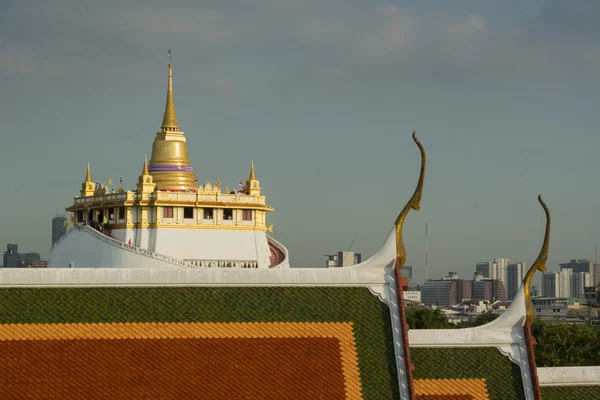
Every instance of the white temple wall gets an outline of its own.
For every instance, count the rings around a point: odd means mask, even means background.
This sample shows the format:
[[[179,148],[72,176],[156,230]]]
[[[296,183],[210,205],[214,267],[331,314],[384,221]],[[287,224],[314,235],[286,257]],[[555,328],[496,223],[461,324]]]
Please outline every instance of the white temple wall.
[[[250,230],[185,229],[178,228],[156,228],[156,246],[153,251],[157,253],[181,259],[192,259],[237,260],[258,260],[259,267],[268,267],[270,252],[265,232]]]
[[[111,232],[110,236],[124,243],[129,243],[130,238],[131,239],[131,243],[132,245],[136,245],[136,237],[135,230],[132,228],[128,228],[124,229],[113,229]],[[147,247],[139,246],[145,248]],[[148,249],[151,250],[153,249]]]
[[[111,236],[116,239],[125,243],[126,243],[126,229],[112,229],[110,236]]]
[[[155,230],[147,228],[141,228],[139,229],[133,229],[133,233],[135,240],[132,241],[133,244],[137,246],[147,250],[154,251],[154,242],[152,239],[154,235],[153,234]]]
[[[49,265],[50,268],[68,268],[70,264],[75,268],[179,268],[172,264],[131,251],[124,248],[115,246],[105,242],[85,232],[80,232],[74,231],[68,235],[59,243],[54,248],[51,254],[51,259]]]
[[[537,370],[540,386],[574,386],[597,385],[600,383],[600,366],[578,366],[574,367],[538,367]]]

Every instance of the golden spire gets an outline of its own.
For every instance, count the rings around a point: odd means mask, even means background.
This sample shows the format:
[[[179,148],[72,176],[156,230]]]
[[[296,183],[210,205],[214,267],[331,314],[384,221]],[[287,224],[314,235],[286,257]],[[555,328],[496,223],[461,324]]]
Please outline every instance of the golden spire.
[[[81,197],[92,196],[94,195],[94,191],[96,190],[96,186],[94,182],[92,180],[91,174],[90,163],[88,163],[87,168],[85,181],[82,183],[80,193]]]
[[[151,157],[148,166],[149,173],[153,178],[157,188],[160,190],[189,190],[197,188],[193,169],[189,160],[186,139],[183,132],[180,132],[173,101],[172,65],[170,61],[169,66],[169,76],[167,98],[161,131],[156,134],[153,145]],[[169,57],[171,56],[171,52],[169,48]]]
[[[161,129],[164,132],[170,131],[175,132],[179,130],[179,127],[176,115],[173,96],[172,72],[171,55],[171,51],[169,48],[169,55],[170,61],[168,66],[169,70],[168,87],[167,96],[164,115],[162,124]]]
[[[255,174],[254,165],[254,161],[252,161],[251,166],[251,168],[249,176],[249,180],[254,180],[256,179]]]
[[[551,221],[550,213],[545,203],[542,199],[541,195],[539,195],[538,200],[545,212],[546,218],[546,226],[543,244],[538,257],[527,273],[523,281],[526,306],[526,311],[529,323],[533,322],[535,315],[531,298],[531,282],[536,269],[542,272],[546,272],[546,264],[548,256],[549,241]]]
[[[406,261],[406,252],[402,236],[402,230],[404,221],[408,213],[411,209],[416,210],[420,210],[420,202],[422,195],[424,178],[426,163],[426,155],[423,147],[416,136],[416,132],[413,132],[412,137],[419,149],[421,154],[421,166],[419,178],[417,186],[413,195],[409,201],[405,206],[397,218],[395,223],[396,227],[396,268],[401,269]]]
[[[87,170],[86,175],[85,182],[92,182],[91,174],[90,163],[88,163],[87,166]]]
[[[142,175],[148,175],[149,173],[147,161],[147,157],[145,154],[144,159],[144,161]]]

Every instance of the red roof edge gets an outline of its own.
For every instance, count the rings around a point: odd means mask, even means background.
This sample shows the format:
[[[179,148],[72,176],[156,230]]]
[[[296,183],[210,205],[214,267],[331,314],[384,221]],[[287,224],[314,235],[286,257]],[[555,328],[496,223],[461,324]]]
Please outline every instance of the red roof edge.
[[[539,380],[537,373],[537,368],[535,358],[534,343],[534,339],[532,335],[531,328],[531,320],[527,315],[524,327],[524,335],[527,349],[528,361],[530,372],[532,386],[534,394],[534,400],[542,400],[541,391]]]
[[[404,350],[404,357],[408,392],[410,400],[415,400],[413,381],[413,371],[414,367],[410,358],[410,349],[408,339],[408,333],[409,327],[407,322],[405,304],[403,296],[403,284],[400,267],[398,269],[399,261],[397,258],[396,263],[396,267],[394,268],[397,294],[397,299],[400,317],[402,346]]]

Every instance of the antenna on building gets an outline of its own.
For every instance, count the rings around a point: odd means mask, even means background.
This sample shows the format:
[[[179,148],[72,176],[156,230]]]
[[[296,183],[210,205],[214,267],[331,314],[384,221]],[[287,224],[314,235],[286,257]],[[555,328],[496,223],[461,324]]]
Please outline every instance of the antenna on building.
[[[428,279],[428,225],[426,221],[425,226],[425,274],[426,282]]]

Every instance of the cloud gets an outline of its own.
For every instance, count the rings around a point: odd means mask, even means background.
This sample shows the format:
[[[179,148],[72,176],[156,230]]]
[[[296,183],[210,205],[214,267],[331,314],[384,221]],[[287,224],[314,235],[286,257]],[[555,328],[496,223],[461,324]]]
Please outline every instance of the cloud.
[[[40,57],[30,49],[26,47],[16,46],[7,46],[5,47],[0,47],[0,51],[3,55],[0,59],[0,72],[9,76],[21,78],[25,77],[36,76],[46,78],[53,78],[62,75],[62,72],[57,64]]]
[[[560,2],[550,2],[531,25],[522,28],[490,26],[484,17],[475,13],[417,13],[393,4],[381,4],[352,0],[256,0],[249,4],[244,0],[191,2],[185,1],[167,3],[150,0],[141,5],[136,2],[77,2],[70,0],[50,3],[40,0],[13,6],[0,31],[10,45],[22,49],[9,59],[3,58],[1,69],[8,73],[35,74],[44,69],[35,67],[42,59],[50,69],[62,70],[67,61],[75,70],[85,66],[102,71],[147,62],[161,49],[173,47],[195,62],[212,63],[226,62],[237,57],[259,59],[263,64],[286,63],[278,69],[293,75],[327,80],[333,70],[344,76],[377,76],[381,79],[400,78],[451,79],[491,73],[525,77],[553,67],[555,59],[566,56],[576,65],[582,61],[598,64],[598,42],[578,40],[600,30],[595,24],[586,24],[579,37],[573,36],[569,44],[549,34],[554,29],[560,31],[563,20],[558,18],[567,6]],[[589,16],[570,11],[568,21],[575,31],[579,20],[590,21]],[[225,83],[216,91],[231,92]]]
[[[214,79],[209,81],[209,85],[212,90],[218,95],[224,97],[230,95],[233,89],[233,84],[232,80],[228,79]]]

